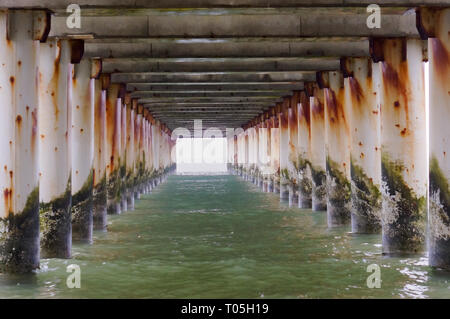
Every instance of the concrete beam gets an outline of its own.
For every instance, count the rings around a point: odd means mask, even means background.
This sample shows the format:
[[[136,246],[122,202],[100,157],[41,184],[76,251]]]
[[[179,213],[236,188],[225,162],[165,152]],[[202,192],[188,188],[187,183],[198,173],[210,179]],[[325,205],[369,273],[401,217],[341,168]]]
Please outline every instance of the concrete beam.
[[[150,109],[154,108],[169,107],[187,107],[192,108],[192,107],[196,108],[209,107],[222,107],[220,108],[227,107],[262,107],[262,108],[271,106],[274,103],[270,102],[260,103],[244,102],[229,102],[225,104],[222,102],[198,102],[196,103],[160,103],[144,104],[144,107]]]
[[[126,73],[141,72],[216,72],[239,71],[310,71],[333,70],[339,70],[340,66],[340,61],[336,58],[287,57],[273,57],[269,58],[171,58],[167,59],[153,58],[128,58],[113,59],[107,58],[102,60],[102,72],[107,73],[122,72]]]
[[[288,72],[190,72],[168,73],[155,72],[135,73],[115,73],[111,74],[111,81],[114,83],[124,83],[135,82],[140,83],[163,82],[272,82],[311,81],[315,80],[315,72],[299,72],[292,71]]]
[[[101,39],[85,39],[85,57],[121,58],[213,58],[264,57],[312,57],[369,56],[369,44],[367,38],[300,38],[296,37],[284,38],[262,37],[256,38],[223,38],[219,39],[197,38],[192,39],[178,38],[129,38]]]
[[[143,99],[139,100],[139,103],[143,104],[160,103],[164,102],[165,103],[175,103],[179,102],[183,103],[186,102],[197,103],[201,102],[206,103],[218,103],[227,104],[230,102],[236,102],[240,103],[244,102],[259,103],[269,103],[273,104],[281,101],[282,99],[278,97],[269,96],[267,97],[224,97],[220,98],[198,97],[172,98],[153,98]]]
[[[183,91],[192,90],[199,91],[197,90],[235,91],[247,91],[270,90],[288,90],[286,91],[300,90],[304,90],[304,84],[301,82],[246,82],[235,83],[233,82],[227,83],[223,82],[223,83],[206,82],[204,83],[127,83],[127,91]]]
[[[274,8],[291,7],[311,7],[309,6],[320,7],[339,6],[348,7],[348,6],[361,7],[366,6],[372,3],[377,3],[384,7],[406,6],[411,7],[427,4],[425,5],[443,6],[448,5],[448,0],[385,0],[381,1],[369,0],[154,0],[150,1],[146,0],[78,0],[77,4],[83,7],[136,8],[164,8],[168,9],[175,8],[226,8],[233,7],[237,8],[246,7],[265,8],[270,7]],[[3,0],[0,7],[16,7],[47,8],[65,10],[69,4],[73,4],[73,0]]]
[[[355,13],[351,10],[346,11],[341,8],[331,8],[320,11],[303,10],[298,12],[277,13],[272,10],[256,14],[248,13],[243,10],[236,12],[214,14],[214,10],[210,10],[203,13],[179,14],[172,12],[143,13],[143,15],[83,16],[81,28],[69,28],[66,23],[67,17],[63,16],[52,16],[51,22],[52,28],[50,36],[60,36],[93,34],[95,38],[132,37],[207,37],[211,38],[222,37],[295,37],[334,36],[378,36],[393,37],[408,36],[419,37],[415,24],[415,12],[405,15],[383,13],[383,28],[369,28],[366,23],[369,13]]]
[[[270,91],[136,91],[131,93],[131,98],[140,98],[144,99],[147,98],[182,97],[247,97],[288,96],[292,95],[292,91],[278,91],[272,90]]]

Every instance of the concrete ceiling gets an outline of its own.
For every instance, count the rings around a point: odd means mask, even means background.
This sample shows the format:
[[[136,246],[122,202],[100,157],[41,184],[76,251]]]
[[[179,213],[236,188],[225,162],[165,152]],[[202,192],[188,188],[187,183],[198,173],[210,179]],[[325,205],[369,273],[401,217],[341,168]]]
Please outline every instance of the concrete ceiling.
[[[348,56],[358,57],[369,55],[369,37],[387,36],[392,37],[418,37],[415,13],[411,8],[421,5],[450,6],[449,0],[263,0],[76,0],[81,7],[81,29],[69,29],[66,24],[67,15],[66,8],[73,0],[1,0],[0,7],[22,7],[47,8],[53,11],[50,36],[85,39],[84,58],[103,58],[102,72],[111,74],[111,82],[126,84],[127,90],[157,118],[172,130],[180,126],[193,129],[193,119],[203,119],[203,129],[213,126],[223,130],[227,127],[239,127],[292,94],[293,90],[303,90],[304,82],[315,81],[315,71],[339,70],[340,58]],[[375,2],[382,6],[382,28],[368,29],[366,22],[368,15],[366,6]]]

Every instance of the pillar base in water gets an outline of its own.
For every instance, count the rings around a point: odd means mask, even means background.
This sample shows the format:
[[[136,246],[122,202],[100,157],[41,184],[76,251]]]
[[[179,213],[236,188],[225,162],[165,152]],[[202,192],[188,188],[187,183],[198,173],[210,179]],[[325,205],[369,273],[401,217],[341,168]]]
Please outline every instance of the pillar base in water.
[[[125,194],[123,197],[122,195],[121,202],[121,212],[126,212],[128,210],[127,201],[127,197]]]
[[[132,211],[134,210],[135,200],[135,195],[134,191],[129,191],[127,197],[127,206],[128,210]]]
[[[267,183],[267,192],[269,192],[269,193],[273,192],[273,181],[269,180]]]
[[[111,215],[120,214],[121,212],[121,202],[111,201],[112,202],[108,202],[108,204],[107,213]]]
[[[30,194],[25,208],[20,214],[14,215],[11,214],[7,217],[0,220],[2,233],[0,232],[1,239],[0,244],[0,269],[2,272],[17,273],[26,273],[38,268],[40,259],[39,250],[39,192],[37,189]]]
[[[72,207],[72,235],[73,241],[89,243],[92,243],[93,221],[93,208],[91,199],[77,204]]]
[[[288,187],[289,191],[289,199],[288,197],[289,205],[290,207],[294,206],[298,206],[298,195],[295,193],[293,185]]]
[[[41,229],[42,236],[40,241],[41,245],[41,257],[46,258],[71,258],[72,236],[71,199],[70,189],[61,197],[48,203],[41,204],[39,209],[40,213]]]
[[[107,210],[106,205],[94,205],[93,214],[93,229],[102,231],[106,230],[107,222]]]
[[[289,200],[289,191],[287,185],[280,185],[280,200]]]

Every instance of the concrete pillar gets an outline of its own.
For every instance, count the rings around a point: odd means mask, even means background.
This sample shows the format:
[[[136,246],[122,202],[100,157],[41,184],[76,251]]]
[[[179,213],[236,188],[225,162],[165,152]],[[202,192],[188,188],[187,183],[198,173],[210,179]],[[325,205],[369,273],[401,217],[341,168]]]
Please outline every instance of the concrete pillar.
[[[80,63],[74,66],[74,75],[72,80],[73,92],[72,123],[72,218],[73,240],[92,243],[93,219],[93,185],[94,163],[94,126],[95,98],[95,79],[91,78],[92,66],[90,59],[82,59]]]
[[[379,78],[379,67],[368,58],[344,58],[341,63],[345,78],[344,84],[347,96],[346,100],[349,104],[351,111],[351,200],[352,204],[351,215],[352,233],[377,233],[381,231],[381,194],[380,190],[381,180],[381,159],[380,136],[380,109],[378,96]]]
[[[135,200],[135,181],[136,177],[135,170],[135,135],[134,137],[135,130],[136,114],[135,114],[137,106],[137,100],[133,99],[127,106],[126,110],[127,114],[126,116],[127,118],[127,133],[126,156],[126,170],[127,204],[128,210],[134,210]]]
[[[260,186],[261,177],[260,166],[260,160],[261,162],[260,153],[260,125],[259,120],[255,120],[254,129],[254,161],[255,165],[254,174],[254,182],[259,188]]]
[[[450,270],[450,189],[449,185],[450,173],[450,162],[448,158],[450,151],[450,129],[448,122],[450,115],[450,37],[450,9],[421,8],[418,12],[419,17],[418,28],[423,38],[428,38],[429,72],[429,122],[430,140],[429,193],[429,262],[431,266]]]
[[[39,40],[45,40],[48,32],[49,15],[42,11],[14,10],[0,10],[0,102],[2,106],[2,114],[0,118],[0,161],[1,166],[0,181],[0,189],[3,194],[0,199],[0,270],[7,272],[29,272],[39,267],[39,188],[38,165],[38,118],[39,96]]]
[[[265,121],[266,135],[266,150],[267,158],[265,184],[266,182],[266,192],[272,192],[273,190],[273,185],[272,176],[274,173],[272,162],[271,146],[272,142],[271,140],[272,136],[271,132],[272,128],[272,121],[270,117],[269,118],[269,113],[267,113]]]
[[[154,177],[154,184],[156,187],[159,183],[160,163],[159,155],[160,157],[160,124],[158,119],[152,127],[152,152],[154,167],[155,172]]]
[[[310,109],[310,99],[303,90],[299,96],[299,102],[297,106],[298,134],[298,148],[299,152],[298,159],[298,203],[298,208],[311,208],[312,206],[311,194],[312,190],[311,161],[311,132]]]
[[[280,131],[279,126],[278,115],[274,114],[279,111],[274,109],[272,114],[271,121],[271,163],[273,171],[272,180],[272,191],[275,193],[279,193],[280,189],[280,183],[279,185],[280,179]]]
[[[249,130],[248,127],[245,131],[244,144],[244,179],[247,180],[248,180],[249,173],[250,159],[250,153],[249,138],[250,140],[249,134]]]
[[[290,178],[288,169],[289,145],[288,115],[289,104],[289,100],[285,99],[282,105],[282,107],[278,115],[279,121],[279,131],[280,135],[279,139],[280,161],[279,159],[280,171],[280,200],[289,200],[289,192],[288,187]]]
[[[298,185],[298,124],[297,105],[299,102],[299,92],[294,92],[293,96],[289,100],[290,103],[288,113],[288,120],[289,142],[288,169],[290,179],[289,182],[289,205],[292,206],[293,205],[298,206],[298,191],[297,193]]]
[[[121,146],[120,147],[120,178],[121,182],[120,191],[121,211],[124,212],[128,210],[127,203],[127,183],[126,176],[127,170],[126,155],[127,133],[127,108],[126,103],[127,97],[125,94],[121,100],[121,126],[120,131],[121,129],[120,142]]]
[[[312,209],[316,211],[327,209],[326,186],[326,167],[325,144],[325,129],[324,106],[324,92],[314,83],[307,83],[308,89],[308,95],[310,95],[310,104],[311,136],[311,162],[312,186]]]
[[[338,226],[346,224],[351,220],[350,212],[351,210],[350,155],[351,144],[350,127],[350,117],[346,100],[342,73],[337,71],[331,72],[318,72],[319,84],[325,87],[325,147],[327,182],[327,217],[329,227]]]
[[[232,164],[233,170],[237,170],[238,166],[238,140],[237,135],[234,134],[233,137],[233,151]]]
[[[134,133],[135,141],[135,154],[136,162],[135,166],[136,171],[135,188],[135,199],[139,199],[142,192],[141,187],[141,180],[143,171],[142,164],[141,152],[142,144],[141,140],[142,122],[142,118],[143,106],[138,104],[137,108],[137,112],[135,126],[135,135]]]
[[[106,115],[107,141],[106,145],[107,161],[107,180],[108,184],[107,191],[108,197],[107,210],[108,214],[121,214],[121,202],[120,189],[121,185],[120,170],[120,158],[121,136],[121,98],[119,97],[120,85],[118,84],[112,84],[107,88],[106,109]]]
[[[42,256],[46,258],[70,258],[72,242],[71,207],[71,184],[72,162],[71,154],[72,108],[72,77],[73,67],[71,63],[72,47],[70,40],[61,40],[53,39],[41,44],[39,64],[39,110],[38,114],[39,128],[39,172],[40,192],[39,196],[40,204],[41,248]]]
[[[94,160],[93,189],[93,225],[95,230],[105,230],[107,223],[107,163],[109,160],[107,156],[107,136],[106,113],[106,89],[109,84],[109,78],[106,76],[100,76],[99,80],[95,80],[94,103],[95,103],[94,116]]]
[[[261,120],[259,131],[259,151],[260,173],[260,186],[263,192],[267,192],[267,185],[268,187],[267,180],[268,180],[270,164],[268,154],[267,142],[268,136],[267,138],[268,133],[267,124],[266,125],[265,115],[260,115],[260,122]]]
[[[381,103],[381,148],[382,170],[382,203],[383,207],[382,220],[383,253],[390,254],[418,253],[424,250],[427,213],[427,170],[426,147],[426,119],[423,50],[423,41],[415,39],[388,39],[378,38],[371,40],[371,53],[375,62],[381,61],[380,65],[381,77],[380,99]]]

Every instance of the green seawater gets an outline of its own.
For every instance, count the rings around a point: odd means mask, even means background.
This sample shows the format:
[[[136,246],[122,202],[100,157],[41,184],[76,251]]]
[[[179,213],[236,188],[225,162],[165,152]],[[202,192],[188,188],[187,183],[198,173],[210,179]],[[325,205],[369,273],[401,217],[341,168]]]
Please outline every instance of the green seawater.
[[[136,210],[109,217],[108,232],[95,232],[93,245],[73,244],[73,259],[41,259],[41,269],[34,274],[23,276],[0,274],[0,298],[450,298],[450,274],[436,271],[427,266],[426,255],[412,258],[397,258],[381,256],[381,235],[352,235],[349,227],[327,229],[326,213],[289,207],[279,201],[279,195],[263,193],[255,186],[234,175],[174,175],[136,203]],[[68,289],[66,281],[69,274],[66,268],[71,264],[78,264],[81,270],[81,288]],[[381,270],[381,288],[368,288],[366,282],[369,275],[366,268],[371,264],[378,264]]]

